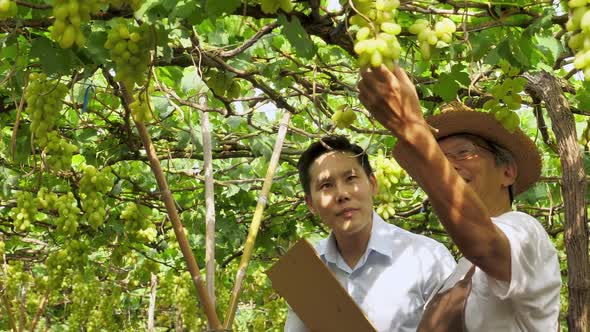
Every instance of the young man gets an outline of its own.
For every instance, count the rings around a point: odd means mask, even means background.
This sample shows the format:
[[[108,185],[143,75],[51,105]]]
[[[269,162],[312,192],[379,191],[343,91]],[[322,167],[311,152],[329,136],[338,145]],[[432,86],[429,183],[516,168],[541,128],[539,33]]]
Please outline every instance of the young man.
[[[363,71],[359,88],[361,101],[374,116],[399,139],[394,154],[396,159],[425,191],[441,223],[464,257],[442,288],[427,306],[418,331],[475,331],[479,332],[557,331],[561,277],[556,251],[541,224],[532,216],[511,210],[512,197],[526,190],[538,180],[541,170],[541,159],[534,143],[519,129],[509,133],[491,114],[466,110],[447,111],[424,120],[414,86],[403,70],[398,67],[392,72],[383,67]]]
[[[373,196],[377,193],[378,187],[367,156],[360,146],[352,144],[343,136],[331,136],[314,143],[302,154],[298,164],[299,175],[305,194],[305,199],[310,211],[332,230],[330,235],[315,247],[319,255],[378,331],[415,331],[420,320],[425,302],[456,266],[454,259],[443,245],[429,238],[411,233],[387,223],[373,211]],[[306,331],[305,324],[290,310],[285,327],[285,332]]]

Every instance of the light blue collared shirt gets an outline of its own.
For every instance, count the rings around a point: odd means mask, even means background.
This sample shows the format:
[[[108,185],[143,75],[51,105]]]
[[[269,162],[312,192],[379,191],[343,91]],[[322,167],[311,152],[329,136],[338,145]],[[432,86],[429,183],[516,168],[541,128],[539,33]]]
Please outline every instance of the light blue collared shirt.
[[[315,247],[318,254],[353,299],[378,331],[383,332],[397,331],[404,332],[415,331],[421,318],[424,305],[431,295],[444,281],[453,270],[456,264],[451,254],[443,245],[430,238],[412,233],[385,222],[378,214],[374,212],[372,230],[367,249],[354,268],[350,268],[340,254],[337,248],[335,238],[332,233]],[[304,325],[290,308],[284,332],[308,332]]]

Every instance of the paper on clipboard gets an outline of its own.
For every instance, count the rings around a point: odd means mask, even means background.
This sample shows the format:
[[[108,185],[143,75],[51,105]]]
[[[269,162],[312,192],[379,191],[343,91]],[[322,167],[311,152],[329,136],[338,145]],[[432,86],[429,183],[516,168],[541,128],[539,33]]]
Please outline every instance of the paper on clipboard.
[[[277,262],[271,268],[267,273],[272,282],[273,288],[284,298],[310,331],[315,332],[372,332],[376,331],[364,314],[330,271],[323,261],[319,258],[314,249],[305,239],[301,239]]]

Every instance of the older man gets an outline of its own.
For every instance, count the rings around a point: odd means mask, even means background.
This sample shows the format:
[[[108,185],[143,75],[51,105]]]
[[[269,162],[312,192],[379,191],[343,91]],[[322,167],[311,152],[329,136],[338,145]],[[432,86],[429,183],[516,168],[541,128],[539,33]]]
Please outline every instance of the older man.
[[[440,221],[465,258],[460,261],[455,271],[427,306],[418,331],[556,331],[559,309],[560,272],[556,251],[540,223],[532,216],[511,210],[512,195],[522,193],[539,179],[541,167],[540,156],[533,142],[519,129],[509,133],[491,114],[465,110],[445,112],[425,120],[422,115],[420,104],[413,84],[403,70],[398,67],[393,72],[384,67],[364,70],[359,87],[361,100],[374,117],[399,139],[394,153],[397,160],[425,191]]]

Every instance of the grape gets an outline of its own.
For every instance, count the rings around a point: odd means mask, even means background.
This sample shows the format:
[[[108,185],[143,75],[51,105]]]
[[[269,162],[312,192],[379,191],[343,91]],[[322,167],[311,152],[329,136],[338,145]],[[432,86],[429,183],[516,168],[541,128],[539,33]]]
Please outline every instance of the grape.
[[[431,46],[438,45],[439,41],[449,44],[452,40],[452,34],[457,30],[454,22],[448,18],[442,18],[441,20],[437,21],[433,28],[428,20],[420,19],[416,20],[409,28],[409,32],[416,35],[419,42],[423,60],[428,61],[431,56]]]
[[[13,219],[15,228],[18,231],[28,231],[30,227],[33,223],[35,221],[35,217],[38,211],[37,206],[32,193],[23,191],[20,191],[16,193],[17,206],[12,209],[10,213]]]
[[[115,64],[116,80],[124,83],[128,89],[132,89],[136,84],[141,85],[145,84],[150,61],[151,37],[148,25],[144,24],[140,26],[134,25],[132,21],[120,18],[115,20],[115,24],[109,32],[104,47],[110,50],[111,58]]]
[[[134,101],[129,105],[130,107],[131,113],[135,122],[148,122],[152,119],[151,103],[149,102],[149,98],[146,93],[140,93],[135,96]]]
[[[395,10],[399,5],[399,0],[386,0],[368,1],[354,0],[353,4],[358,13],[350,18],[350,24],[354,26],[358,27],[354,49],[355,53],[359,55],[359,66],[364,67],[378,67],[383,64],[389,68],[393,68],[394,62],[401,55],[401,46],[396,36],[401,32],[401,27],[394,21],[396,16]],[[362,15],[370,19],[369,23]]]
[[[347,106],[342,106],[340,109],[335,112],[331,118],[332,120],[338,128],[346,128],[350,126],[356,120],[356,116],[355,112],[351,109],[346,107]]]
[[[394,196],[397,191],[397,186],[405,177],[405,172],[397,162],[392,158],[388,158],[380,148],[373,162],[375,175],[379,189],[378,193],[375,198],[377,203],[376,208],[376,212],[385,219],[388,219],[394,215],[395,215],[395,210],[391,202],[394,200]]]
[[[48,142],[48,132],[52,131],[54,127],[58,116],[63,106],[63,100],[68,90],[66,85],[57,81],[48,79],[46,75],[42,73],[31,73],[29,77],[29,83],[25,90],[25,97],[27,104],[25,111],[29,116],[31,123],[31,129],[37,142],[41,147],[45,147]]]
[[[83,33],[80,28],[81,24],[89,21],[92,14],[97,13],[100,9],[100,0],[55,0],[53,6],[53,14],[55,18],[52,33],[53,39],[58,42],[62,48],[69,48],[76,44],[79,47],[84,46],[85,38]]]
[[[229,75],[223,72],[215,70],[210,70],[206,72],[203,78],[205,81],[208,87],[212,90],[215,95],[233,100],[239,97],[241,93],[241,87],[237,80],[233,78]]]
[[[15,1],[7,0],[0,0],[0,19],[4,19],[16,16],[18,11],[18,7]]]
[[[57,200],[55,207],[58,212],[58,216],[55,220],[55,223],[59,232],[63,232],[64,234],[69,236],[73,235],[77,232],[79,223],[78,222],[80,215],[80,210],[77,205],[77,202],[72,192],[70,192],[66,195],[60,196]]]
[[[287,13],[291,12],[293,8],[293,3],[289,0],[260,0],[261,10],[266,14],[274,14],[280,9]]]
[[[145,242],[152,242],[156,240],[157,235],[157,231],[154,224],[150,221],[151,210],[147,207],[135,204],[136,203],[129,203],[121,214],[121,219],[125,221],[125,229],[130,236],[136,238],[140,241]]]
[[[86,166],[84,169],[84,173],[79,183],[81,204],[85,212],[84,218],[92,228],[96,230],[103,224],[106,217],[106,206],[103,197],[113,186],[113,182],[111,176],[111,171],[109,167],[105,167],[100,173],[94,166]]]
[[[570,0],[567,5],[570,7],[569,18],[566,24],[566,30],[572,33],[568,41],[568,46],[575,54],[573,64],[575,68],[583,71],[585,80],[590,80],[590,3],[584,0]]]
[[[46,160],[47,165],[52,169],[57,171],[60,170],[67,170],[71,168],[72,153],[79,149],[74,145],[69,143],[64,139],[60,137],[56,131],[52,131],[47,134],[47,144],[44,150],[47,157]]]
[[[493,98],[485,102],[482,108],[490,111],[496,118],[508,131],[513,132],[519,125],[519,116],[513,111],[521,108],[522,98],[520,94],[524,89],[527,83],[526,79],[522,77],[513,77],[519,74],[518,68],[511,67],[507,62],[503,61],[500,65],[505,79],[499,79],[489,90],[492,94]]]

